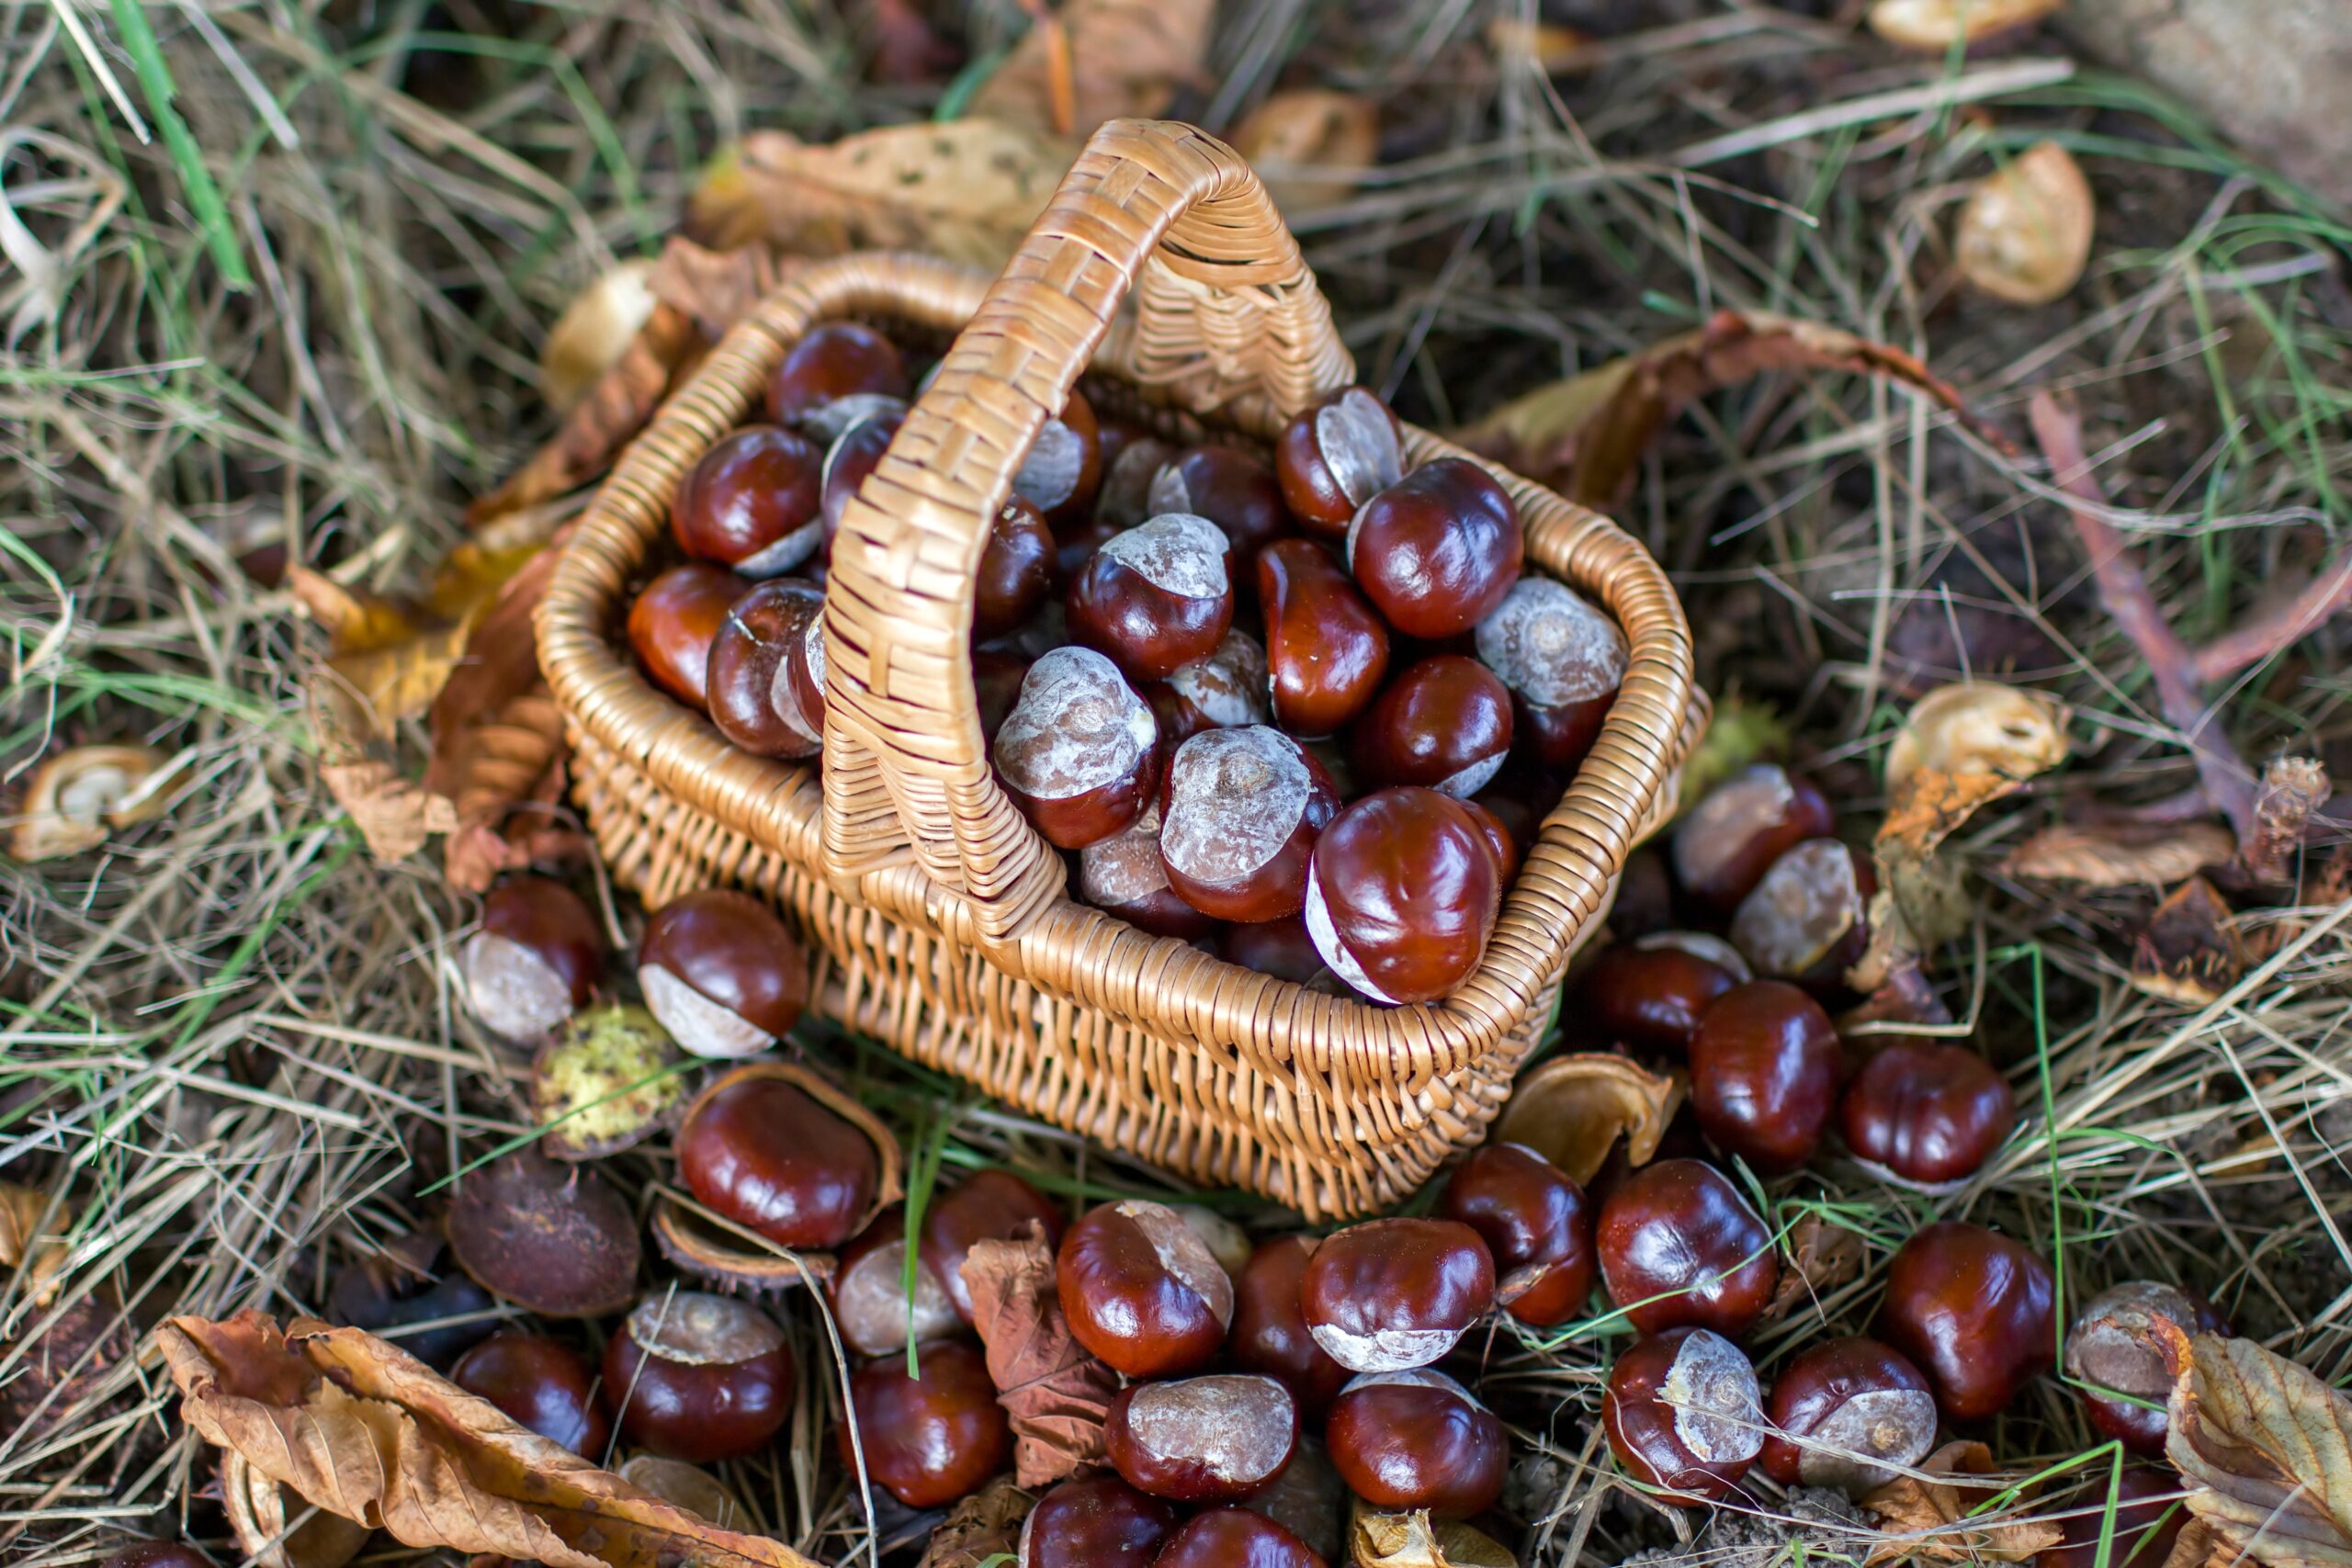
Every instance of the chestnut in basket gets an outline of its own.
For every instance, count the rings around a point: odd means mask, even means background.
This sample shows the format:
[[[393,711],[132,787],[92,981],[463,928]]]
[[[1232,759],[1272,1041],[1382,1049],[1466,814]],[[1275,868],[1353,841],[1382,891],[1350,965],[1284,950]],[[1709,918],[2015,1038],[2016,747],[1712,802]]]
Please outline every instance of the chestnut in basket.
[[[1734,1339],[1744,1334],[1770,1301],[1781,1272],[1770,1231],[1730,1180],[1712,1167],[1694,1159],[1668,1157],[1639,1168],[1620,1180],[1602,1203],[1595,1235],[1600,1266],[1610,1297],[1637,1330],[1653,1334],[1681,1325],[1705,1326]]]
[[[1037,1223],[1046,1247],[1057,1247],[1064,1232],[1063,1212],[1027,1180],[1009,1170],[987,1169],[975,1173],[927,1206],[923,1218],[921,1257],[924,1266],[937,1274],[957,1315],[968,1325],[975,1314],[969,1290],[962,1276],[962,1266],[978,1241],[1011,1239],[1024,1224]]]
[[[976,703],[979,710],[982,736],[990,745],[1017,701],[1020,689],[1032,661],[1016,653],[984,649],[975,650],[972,655]]]
[[[1958,1181],[1973,1174],[2007,1137],[2015,1122],[2015,1096],[2006,1078],[1976,1052],[1958,1043],[1903,1039],[1882,1048],[1861,1066],[1845,1089],[1838,1110],[1840,1130],[1853,1155],[1904,1180],[1925,1185]]]
[[[649,921],[639,945],[638,978],[648,1007],[684,1050],[706,1057],[738,1058],[766,1049],[797,1023],[809,998],[808,965],[799,942],[777,915],[761,901],[733,890],[707,889],[681,897],[660,908]]]
[[[904,409],[893,405],[875,408],[848,423],[834,438],[826,452],[820,474],[820,510],[824,546],[829,553],[850,501],[876,469],[904,422]]]
[[[1259,1245],[1235,1280],[1236,1305],[1227,1348],[1233,1365],[1279,1380],[1290,1390],[1308,1422],[1317,1425],[1351,1374],[1317,1342],[1302,1310],[1302,1288],[1308,1261],[1319,1244],[1317,1237],[1293,1235],[1273,1239]]]
[[[585,1359],[568,1345],[545,1336],[506,1331],[492,1336],[467,1352],[450,1371],[450,1380],[461,1390],[488,1401],[515,1423],[580,1455],[601,1462],[611,1426],[597,1401],[596,1373]]]
[[[833,438],[853,418],[908,398],[911,388],[903,356],[897,345],[876,330],[856,322],[832,321],[814,326],[786,354],[768,384],[768,410],[779,423],[812,427],[825,441]]]
[[[1411,666],[1388,683],[1353,728],[1353,753],[1359,774],[1370,784],[1423,785],[1461,800],[1486,787],[1501,767],[1513,741],[1511,694],[1493,672],[1475,659],[1449,654],[1431,657]]]
[[[881,1213],[842,1250],[831,1288],[834,1317],[843,1340],[857,1354],[873,1357],[902,1351],[910,1339],[919,1344],[956,1333],[963,1324],[926,1247],[919,1251],[919,1266],[912,1272],[910,1292],[903,1209],[894,1206]]]
[[[1155,682],[1143,691],[1159,722],[1163,742],[1174,746],[1206,729],[1270,723],[1269,676],[1264,647],[1255,637],[1238,630],[1228,630],[1214,652],[1172,672],[1164,682]]]
[[[822,720],[809,724],[790,662],[797,649],[804,655],[812,626],[821,625],[823,592],[803,580],[784,578],[757,584],[731,605],[710,647],[706,692],[712,721],[733,745],[759,756],[803,759],[820,749]]]
[[[1464,799],[1457,802],[1484,838],[1496,863],[1498,884],[1506,895],[1523,860],[1521,845],[1501,817],[1490,807],[1476,799]]]
[[[1809,781],[1794,778],[1776,763],[1755,763],[1713,788],[1678,822],[1671,840],[1671,857],[1678,884],[1693,900],[1717,915],[1728,916],[1740,906],[1781,856],[1806,840],[1829,837],[1835,823],[1826,797]]]
[[[1236,1502],[1272,1482],[1292,1460],[1299,1437],[1299,1416],[1292,1395],[1281,1382],[1261,1374],[1215,1374],[1174,1381],[1131,1384],[1114,1396],[1105,1419],[1104,1433],[1108,1461],[1128,1483],[1151,1495],[1187,1504]]]
[[[524,874],[500,885],[485,896],[480,929],[463,949],[460,966],[468,1004],[487,1028],[510,1041],[526,1041],[555,1029],[592,1000],[604,972],[605,940],[594,915],[571,888],[546,877]]]
[[[2175,1383],[2161,1351],[2158,1325],[2168,1324],[2188,1335],[2230,1333],[2228,1322],[2212,1303],[2192,1292],[2158,1281],[2134,1280],[2115,1285],[2093,1297],[2079,1309],[2064,1340],[2063,1355],[2066,1374],[2080,1386],[2088,1419],[2098,1431],[2149,1456],[2163,1454],[2168,1431],[2167,1400]]]
[[[1285,502],[1304,527],[1326,539],[1340,539],[1360,508],[1404,476],[1400,425],[1392,411],[1372,392],[1360,387],[1347,387],[1294,417],[1281,433],[1276,445],[1276,473]]]
[[[1233,1281],[1183,1217],[1165,1205],[1140,1200],[1123,1200],[1099,1205],[1069,1229],[1057,1251],[1057,1276],[1059,1299],[1073,1335],[1085,1348],[1129,1378],[1164,1377],[1193,1370],[1212,1358],[1223,1344],[1234,1310]]]
[[[1107,655],[1134,681],[1158,681],[1216,651],[1232,621],[1234,600],[1225,536],[1206,519],[1185,513],[1161,515],[1107,538],[1080,568],[1070,587],[1065,610],[1071,639]]]
[[[1491,1143],[1469,1155],[1451,1174],[1440,1200],[1439,1213],[1476,1231],[1487,1246],[1499,1276],[1498,1298],[1514,1317],[1535,1327],[1554,1326],[1576,1317],[1589,1299],[1596,1278],[1595,1207],[1576,1182],[1540,1155],[1519,1144]]]
[[[1756,980],[1733,987],[1708,1005],[1688,1043],[1692,1103],[1702,1130],[1716,1146],[1772,1173],[1794,1168],[1807,1162],[1817,1150],[1836,1101],[1840,1064],[1840,1043],[1827,1013],[1804,991],[1781,980]]]
[[[1395,1004],[1431,1001],[1451,992],[1477,967],[1494,926],[1502,892],[1498,864],[1483,832],[1460,804],[1430,789],[1397,787],[1379,791],[1349,806],[1333,818],[1316,844],[1308,878],[1304,919],[1325,961],[1341,979],[1375,1000]]]
[[[1766,1432],[1758,1382],[1747,1358],[1730,1341],[1706,1328],[1685,1325],[1639,1342],[1620,1355],[1611,1372],[1603,1398],[1603,1424],[1611,1450],[1627,1474],[1675,1502],[1716,1503],[1739,1494],[1739,1483],[1761,1450]]]
[[[1100,430],[1094,412],[1083,395],[1073,389],[1058,416],[1046,420],[1012,483],[1012,491],[1031,502],[1057,530],[1081,518],[1094,500],[1100,486],[1102,466]]]
[[[1624,635],[1612,620],[1568,587],[1549,578],[1532,576],[1520,579],[1476,628],[1475,644],[1478,656],[1512,693],[1516,701],[1515,731],[1519,744],[1541,767],[1564,773],[1578,764],[1596,740],[1626,672],[1630,656]]]
[[[1858,1498],[1894,1479],[1896,1470],[1917,1465],[1934,1447],[1939,1414],[1926,1377],[1902,1354],[1874,1339],[1845,1337],[1814,1345],[1782,1368],[1773,1384],[1767,1408],[1770,1430],[1760,1456],[1764,1470],[1783,1485],[1831,1486]]]
[[[1050,594],[1056,571],[1054,538],[1035,506],[1015,495],[999,510],[977,570],[973,633],[982,640],[1005,635],[1027,622]]]
[[[868,1475],[909,1507],[940,1507],[971,1492],[1008,1462],[1012,1453],[1011,1431],[980,1352],[960,1342],[926,1345],[918,1351],[917,1375],[910,1378],[904,1356],[888,1356],[858,1369],[851,1380],[851,1404]],[[852,1428],[846,1421],[836,1429],[842,1462],[855,1472]]]
[[[1183,902],[1211,917],[1236,921],[1262,921],[1297,914],[1304,905],[1309,859],[1320,833],[1338,808],[1337,793],[1328,773],[1295,740],[1271,727],[1249,726],[1206,731],[1182,743],[1170,766],[1164,789],[1159,850],[1168,884]]]
[[[1333,996],[1347,995],[1346,988],[1325,962],[1302,918],[1294,917],[1264,922],[1229,926],[1223,934],[1219,951],[1228,963]]]
[[[1351,1225],[1323,1240],[1308,1260],[1301,1282],[1301,1312],[1316,1342],[1340,1365],[1357,1372],[1386,1371],[1428,1365],[1442,1358],[1494,1302],[1496,1284],[1493,1258],[1477,1230],[1453,1220],[1391,1217]]]
[[[1110,660],[1091,649],[1067,646],[1050,650],[1031,664],[1013,708],[999,729],[992,750],[996,772],[1009,796],[1048,841],[1062,849],[1082,849],[1126,828],[1140,816],[1157,781],[1157,727],[1148,705],[1128,686]]]
[[[1984,1419],[2002,1410],[2033,1377],[2049,1369],[2054,1359],[2054,1280],[2047,1262],[2020,1243],[1973,1224],[1949,1220],[1926,1226],[1900,1248],[1890,1264],[1878,1336],[1911,1359],[1928,1376],[1941,1411],[1954,1421]]]
[[[1519,578],[1524,551],[1518,512],[1508,492],[1478,464],[1461,458],[1441,458],[1414,469],[1366,502],[1352,519],[1346,536],[1347,562],[1361,589],[1394,628],[1407,636],[1433,640],[1453,637],[1484,622],[1499,607]]]
[[[1080,851],[1080,892],[1086,901],[1152,934],[1189,940],[1208,934],[1216,922],[1181,896],[1172,886],[1160,852],[1161,807],[1154,803],[1131,826]]]
[[[1721,957],[1669,939],[1685,933],[1665,932],[1610,946],[1594,960],[1576,987],[1573,1016],[1597,1038],[1679,1056],[1687,1050],[1705,1008],[1748,976],[1745,961],[1719,939],[1705,939],[1723,947]]]
[[[1464,1518],[1491,1506],[1500,1495],[1508,1470],[1507,1438],[1500,1421],[1455,1380],[1431,1368],[1367,1373],[1351,1382],[1333,1404],[1325,1434],[1332,1462],[1355,1494],[1377,1507],[1391,1509],[1426,1509],[1440,1518]]]
[[[1114,531],[1136,525],[1164,511],[1203,511],[1190,505],[1159,506],[1150,502],[1153,486],[1161,469],[1181,456],[1180,448],[1136,426],[1118,420],[1101,420],[1099,429],[1102,457],[1102,478],[1097,492],[1092,520]]]
[[[603,1365],[605,1397],[616,1407],[621,1430],[629,1440],[663,1457],[696,1465],[748,1457],[767,1444],[791,1416],[795,1370],[781,1329],[760,1310],[731,1297],[680,1291],[657,1292],[643,1299],[607,1344]]]
[[[1164,464],[1152,478],[1148,497],[1148,515],[1186,513],[1203,515],[1217,526],[1227,539],[1237,587],[1252,581],[1255,558],[1264,545],[1290,531],[1280,485],[1268,463],[1254,454],[1238,447],[1204,445],[1189,447]]]
[[[1066,1481],[1044,1495],[1023,1522],[1018,1541],[1017,1568],[1150,1568],[1177,1523],[1177,1511],[1170,1504],[1139,1492],[1114,1474]]]
[[[786,1247],[824,1249],[838,1246],[858,1233],[872,1213],[881,1180],[881,1156],[871,1133],[854,1124],[775,1070],[755,1066],[732,1071],[705,1089],[692,1103],[675,1138],[680,1175],[695,1198],[710,1210]]]
[[[671,524],[677,543],[689,556],[727,567],[746,577],[765,580],[794,570],[815,553],[822,538],[820,499],[824,451],[802,435],[775,425],[753,425],[736,430],[717,442],[688,472],[672,501]]]
[[[1780,857],[1734,914],[1729,937],[1758,974],[1819,984],[1834,983],[1861,956],[1868,941],[1867,909],[1876,886],[1874,872],[1851,848],[1834,839],[1815,839],[1801,843]]]
[[[705,706],[707,672],[710,647],[732,604],[751,584],[731,571],[707,563],[695,562],[664,570],[645,585],[629,607],[626,626],[631,646],[651,681],[668,694],[701,711]]]
[[[1351,721],[1373,701],[1388,665],[1388,634],[1385,626],[1326,547],[1309,539],[1280,539],[1263,547],[1257,559],[1258,592],[1265,620],[1265,642],[1274,716],[1282,727],[1303,739],[1332,735]]]
[[[1207,1509],[1182,1524],[1168,1540],[1155,1562],[1155,1568],[1327,1568],[1325,1560],[1287,1527],[1262,1514],[1243,1506]]]

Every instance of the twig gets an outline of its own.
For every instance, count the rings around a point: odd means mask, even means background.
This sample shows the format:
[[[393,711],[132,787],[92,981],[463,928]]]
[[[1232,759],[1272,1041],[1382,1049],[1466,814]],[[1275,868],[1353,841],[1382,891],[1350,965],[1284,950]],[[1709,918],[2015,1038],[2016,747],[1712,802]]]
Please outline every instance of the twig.
[[[2346,552],[2329,565],[2289,602],[2246,625],[2227,630],[2194,652],[2193,662],[2196,677],[2206,683],[2225,680],[2267,659],[2352,605],[2352,552]]]

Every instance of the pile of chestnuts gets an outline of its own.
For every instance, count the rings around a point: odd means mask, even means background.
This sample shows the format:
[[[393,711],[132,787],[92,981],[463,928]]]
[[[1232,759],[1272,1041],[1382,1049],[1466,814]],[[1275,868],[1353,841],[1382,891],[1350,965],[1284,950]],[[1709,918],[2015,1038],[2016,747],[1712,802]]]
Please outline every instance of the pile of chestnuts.
[[[1238,445],[1171,446],[1072,395],[1027,453],[978,560],[971,633],[977,702],[997,780],[1042,836],[1073,859],[1071,884],[1087,901],[1148,931],[1196,942],[1243,966],[1383,1003],[1426,1002],[1447,995],[1476,967],[1531,834],[1593,743],[1626,670],[1625,638],[1609,617],[1559,581],[1523,573],[1522,527],[1512,497],[1477,463],[1448,457],[1405,468],[1397,421],[1375,395],[1351,386],[1292,419],[1270,455]],[[837,321],[814,329],[787,353],[769,385],[764,419],[723,436],[689,472],[673,500],[672,534],[683,558],[641,584],[628,614],[627,635],[648,678],[749,752],[787,760],[815,756],[824,735],[823,587],[833,534],[903,420],[915,380],[899,346],[869,326]]]

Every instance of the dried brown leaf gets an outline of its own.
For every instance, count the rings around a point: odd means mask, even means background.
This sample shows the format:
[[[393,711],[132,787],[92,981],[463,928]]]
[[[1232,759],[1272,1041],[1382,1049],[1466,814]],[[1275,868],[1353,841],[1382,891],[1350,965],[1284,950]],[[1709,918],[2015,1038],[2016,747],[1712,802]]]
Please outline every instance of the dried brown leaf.
[[[241,1549],[258,1568],[343,1568],[366,1544],[373,1532],[365,1525],[324,1510],[310,1511],[301,1497],[274,1480],[258,1474],[241,1453],[224,1450],[218,1468],[222,1504]],[[288,1523],[308,1512],[310,1517],[288,1534]]]
[[[1869,27],[1881,37],[1902,47],[1940,52],[1957,42],[1971,42],[2023,27],[2059,9],[2064,0],[1877,0],[1868,14]]]
[[[2302,757],[2278,757],[2267,763],[2254,804],[2254,830],[2242,855],[2248,874],[2263,880],[2278,880],[2289,874],[2304,842],[2312,818],[2333,795],[2332,779],[2319,760]]]
[[[1917,701],[1891,741],[1884,769],[1889,790],[1898,791],[1925,771],[1960,777],[1990,776],[2012,780],[2030,779],[2061,763],[2069,754],[2067,706],[2047,694],[1989,681],[1972,681],[1939,687]]]
[[[1103,1420],[1119,1381],[1113,1370],[1085,1351],[1073,1338],[1058,1301],[1054,1254],[1035,1222],[1028,1222],[1012,1240],[976,1243],[960,1269],[973,1303],[976,1327],[982,1337],[989,1371],[1015,1437],[1015,1476],[1021,1487],[1039,1488],[1103,1459]]]
[[[1860,1234],[1827,1222],[1813,1213],[1800,1219],[1786,1240],[1789,1258],[1760,1321],[1772,1324],[1860,1277],[1868,1255],[1865,1244]]]
[[[1991,1451],[1981,1442],[1955,1440],[1928,1456],[1918,1468],[1934,1480],[1902,1475],[1861,1499],[1863,1507],[1878,1517],[1889,1536],[1873,1546],[1867,1562],[1874,1564],[1910,1558],[1924,1562],[2025,1561],[2060,1542],[2064,1532],[2054,1523],[1974,1512],[2008,1483],[1995,1477]]]
[[[2011,877],[2074,883],[2087,886],[2168,886],[2230,860],[2237,849],[2234,837],[2223,825],[2211,821],[2164,823],[2123,821],[2055,825],[2030,835],[2001,862],[2001,870]]]
[[[1630,1162],[1637,1167],[1650,1160],[1686,1089],[1680,1073],[1657,1074],[1621,1055],[1585,1052],[1554,1057],[1519,1079],[1494,1134],[1498,1140],[1521,1144],[1540,1154],[1580,1184],[1592,1181],[1621,1135],[1624,1138]]]
[[[698,1466],[642,1451],[624,1462],[616,1472],[626,1483],[670,1502],[725,1529],[736,1530],[753,1521],[749,1512],[729,1488]]]
[[[416,609],[400,599],[350,587],[308,567],[290,563],[285,570],[284,584],[309,615],[329,634],[332,652],[340,656],[393,648],[415,637],[423,626]]]
[[[714,342],[785,281],[800,264],[780,254],[761,242],[722,251],[707,249],[680,235],[669,239],[654,267],[649,285],[659,300],[688,315],[700,335]]]
[[[598,276],[574,297],[549,330],[540,354],[541,391],[549,406],[561,415],[577,407],[598,379],[619,361],[653,310],[657,299],[648,284],[653,263],[641,258],[624,261]]]
[[[2178,1380],[2170,1399],[2166,1458],[2189,1483],[2188,1510],[2214,1532],[2222,1547],[2273,1568],[2346,1568],[2352,1563],[2352,1400],[2305,1369],[2248,1339],[2199,1335],[2190,1338],[2170,1324],[2158,1325]]]
[[[1000,1475],[956,1504],[931,1538],[917,1568],[973,1568],[1015,1553],[1022,1527],[1036,1500],[1010,1476]]]
[[[1259,172],[1274,201],[1284,213],[1295,216],[1346,201],[1376,162],[1381,130],[1377,105],[1360,95],[1322,88],[1300,88],[1274,93],[1234,128],[1229,139],[1236,150]]]
[[[2209,1006],[2236,983],[2245,968],[2245,955],[2233,915],[2212,885],[2201,876],[2193,876],[2165,897],[2135,940],[2130,976],[2131,985],[2143,992],[2191,1007]]]
[[[1086,137],[1108,118],[1159,117],[1181,87],[1203,81],[1215,0],[1065,0],[1047,25],[1034,26],[975,95],[971,104],[975,114],[1068,137]],[[1056,113],[1057,48],[1066,47],[1067,85],[1074,91],[1067,118]],[[1065,47],[1055,39],[1057,28],[1066,39]]]
[[[43,1309],[53,1303],[57,1292],[57,1277],[69,1258],[64,1239],[74,1219],[71,1204],[60,1203],[51,1216],[50,1194],[15,1181],[0,1181],[0,1270],[12,1271],[24,1267],[31,1301]]]
[[[431,835],[453,830],[458,819],[452,802],[402,776],[385,754],[369,709],[333,672],[315,671],[307,686],[309,725],[319,752],[321,780],[355,821],[376,861],[390,865],[422,849]]]
[[[332,1513],[388,1532],[405,1545],[539,1560],[549,1568],[643,1568],[690,1562],[712,1568],[813,1568],[808,1560],[775,1540],[726,1531],[629,1483],[511,1421],[489,1403],[465,1393],[403,1352],[361,1331],[297,1318],[285,1333],[266,1315],[249,1310],[223,1322],[176,1316],[156,1330],[160,1348],[183,1396],[182,1416],[204,1438],[243,1455],[253,1470]]]
[[[1978,181],[1961,213],[1953,239],[1959,270],[1973,287],[2004,301],[2029,306],[2049,304],[2068,293],[2083,275],[2091,249],[2097,207],[2090,188],[2075,158],[2054,141],[2030,145],[2006,166]]]
[[[1428,1511],[1383,1512],[1357,1498],[1351,1504],[1349,1535],[1352,1568],[1517,1568],[1515,1556],[1498,1542],[1465,1523],[1432,1520]]]

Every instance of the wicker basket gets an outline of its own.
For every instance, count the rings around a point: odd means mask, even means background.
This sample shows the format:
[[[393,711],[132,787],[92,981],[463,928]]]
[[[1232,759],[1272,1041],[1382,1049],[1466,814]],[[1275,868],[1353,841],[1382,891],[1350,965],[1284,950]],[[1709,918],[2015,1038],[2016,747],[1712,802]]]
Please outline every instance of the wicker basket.
[[[654,905],[707,885],[741,884],[779,903],[811,943],[820,1011],[1022,1110],[1195,1179],[1252,1189],[1323,1220],[1395,1202],[1489,1122],[1551,1018],[1568,956],[1602,919],[1627,848],[1671,811],[1673,773],[1705,719],[1680,609],[1657,566],[1612,523],[1498,469],[1523,515],[1529,559],[1604,604],[1629,635],[1631,666],[1602,736],[1531,850],[1479,970],[1442,1003],[1391,1009],[1333,998],[1246,971],[1072,901],[1064,865],[993,784],[979,728],[968,649],[974,570],[992,518],[1032,438],[1084,371],[1186,423],[1271,440],[1287,416],[1354,374],[1317,286],[1256,177],[1229,148],[1189,126],[1125,120],[1099,131],[999,280],[909,255],[854,255],[804,270],[729,334],[626,455],[579,526],[538,612],[541,659],[576,742],[575,793],[616,878]],[[828,712],[821,773],[736,751],[707,722],[653,690],[615,645],[624,591],[665,531],[668,502],[687,468],[751,410],[787,346],[818,321],[854,315],[958,335],[878,469],[851,505],[831,554],[827,598]],[[1432,435],[1407,428],[1408,462],[1463,454]]]

